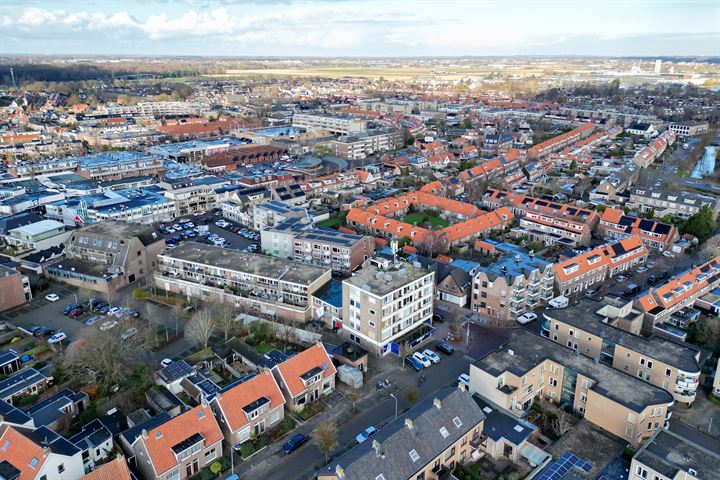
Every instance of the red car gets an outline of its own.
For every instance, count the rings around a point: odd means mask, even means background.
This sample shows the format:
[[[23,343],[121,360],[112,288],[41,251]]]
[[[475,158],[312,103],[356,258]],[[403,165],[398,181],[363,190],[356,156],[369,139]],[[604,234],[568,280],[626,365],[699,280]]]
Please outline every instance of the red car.
[[[84,312],[82,309],[76,309],[74,310],[73,310],[68,314],[70,318],[77,318],[85,313]]]

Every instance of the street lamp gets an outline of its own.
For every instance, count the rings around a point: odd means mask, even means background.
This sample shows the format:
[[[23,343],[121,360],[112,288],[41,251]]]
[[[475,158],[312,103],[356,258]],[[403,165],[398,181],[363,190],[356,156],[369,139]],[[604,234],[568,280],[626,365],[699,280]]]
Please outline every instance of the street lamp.
[[[397,397],[393,394],[391,392],[390,396],[395,400],[395,419],[397,419],[398,411],[398,401]]]

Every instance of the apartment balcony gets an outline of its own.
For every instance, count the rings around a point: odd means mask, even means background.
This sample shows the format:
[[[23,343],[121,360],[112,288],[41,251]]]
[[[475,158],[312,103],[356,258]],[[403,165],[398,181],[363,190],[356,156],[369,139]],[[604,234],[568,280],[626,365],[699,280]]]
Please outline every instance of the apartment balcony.
[[[507,385],[501,385],[503,386],[498,386],[497,389],[501,392],[506,395],[509,395],[517,391],[518,389],[519,388]]]
[[[673,392],[673,396],[675,401],[683,403],[690,403],[694,401],[696,397],[697,393],[696,391],[686,390],[684,391],[677,391]],[[672,413],[668,413],[668,420],[671,414]]]

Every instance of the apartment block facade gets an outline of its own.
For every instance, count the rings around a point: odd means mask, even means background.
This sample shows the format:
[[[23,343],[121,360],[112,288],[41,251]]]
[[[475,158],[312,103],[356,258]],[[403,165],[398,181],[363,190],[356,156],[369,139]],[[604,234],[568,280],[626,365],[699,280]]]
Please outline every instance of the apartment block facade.
[[[188,242],[158,256],[158,265],[154,279],[158,288],[190,298],[227,303],[240,307],[248,308],[251,312],[304,321],[310,317],[310,305],[309,296],[331,279],[331,270],[277,258],[234,251],[192,242]]]
[[[677,343],[657,336],[645,337],[626,329],[630,326],[642,325],[643,313],[633,307],[633,301],[615,297],[607,297],[601,301],[585,298],[570,308],[547,310],[543,313],[543,335],[555,342],[592,359],[668,391],[678,403],[688,406],[695,400],[702,366],[706,358],[702,351],[687,344]]]
[[[578,415],[634,445],[639,444],[663,428],[670,417],[673,397],[664,390],[630,375],[594,361],[571,350],[525,330],[513,330],[510,335],[510,339],[500,350],[490,353],[470,366],[470,390],[506,410],[522,415],[529,410],[536,397],[564,405]]]
[[[0,312],[8,310],[24,304],[32,300],[32,293],[29,278],[18,271],[0,264]]]
[[[661,430],[654,436],[638,449],[631,462],[629,480],[720,480],[720,453],[708,449],[696,443],[689,439],[669,430]]]
[[[367,131],[367,121],[353,117],[341,116],[334,116],[322,114],[306,114],[294,113],[292,119],[292,126],[296,128],[300,128],[312,131],[324,130],[335,134],[348,135]]]
[[[644,213],[653,210],[656,217],[660,218],[667,215],[683,218],[687,218],[699,212],[703,206],[708,206],[713,213],[713,218],[717,218],[720,202],[715,198],[710,196],[688,192],[670,192],[654,191],[643,189],[635,189],[630,195],[627,206],[632,209],[636,209]]]
[[[368,131],[364,135],[358,134],[350,136],[342,136],[332,142],[330,147],[334,148],[336,155],[341,158],[351,160],[363,159],[376,153],[395,150],[403,147],[403,136],[401,131],[395,130],[388,130],[386,131]]]
[[[412,346],[417,342],[422,341],[427,334],[426,322],[430,323],[433,312],[434,284],[434,272],[406,263],[397,263],[387,269],[371,266],[362,269],[343,281],[342,301],[343,309],[341,335],[375,355],[400,354],[401,344]]]

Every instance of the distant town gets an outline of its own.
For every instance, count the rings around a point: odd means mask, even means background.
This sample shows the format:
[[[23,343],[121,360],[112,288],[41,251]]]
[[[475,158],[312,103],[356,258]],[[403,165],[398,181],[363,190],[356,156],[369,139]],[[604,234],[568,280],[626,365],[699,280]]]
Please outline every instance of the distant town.
[[[13,480],[255,480],[719,480],[720,474],[720,65],[714,57],[277,58],[3,56],[0,68],[0,479]]]

